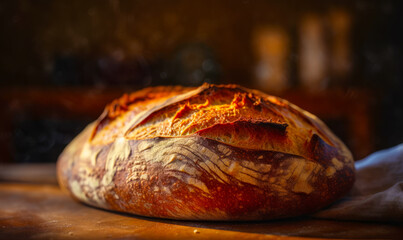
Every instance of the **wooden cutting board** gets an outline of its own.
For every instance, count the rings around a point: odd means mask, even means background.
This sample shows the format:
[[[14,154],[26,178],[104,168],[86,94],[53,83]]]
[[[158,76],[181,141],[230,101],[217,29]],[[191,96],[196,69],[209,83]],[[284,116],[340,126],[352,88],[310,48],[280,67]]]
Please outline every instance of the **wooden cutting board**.
[[[398,239],[403,236],[402,225],[395,224],[335,221],[307,218],[292,219],[277,221],[255,222],[213,222],[179,221],[157,219],[112,212],[94,208],[75,201],[66,193],[61,191],[55,183],[53,168],[48,166],[37,169],[32,175],[32,166],[20,167],[11,174],[11,167],[6,171],[10,173],[6,176],[4,167],[0,179],[0,239],[235,239],[239,240],[246,239],[279,239],[324,238],[379,238],[393,238]],[[39,172],[46,178],[41,179]]]

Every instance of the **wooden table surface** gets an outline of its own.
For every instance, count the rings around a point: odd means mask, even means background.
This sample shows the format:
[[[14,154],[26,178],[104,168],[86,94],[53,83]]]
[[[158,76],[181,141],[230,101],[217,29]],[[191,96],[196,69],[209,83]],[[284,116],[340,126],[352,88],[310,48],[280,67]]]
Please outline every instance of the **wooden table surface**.
[[[68,194],[61,191],[55,181],[54,165],[29,166],[31,165],[19,166],[0,166],[0,239],[154,239],[288,239],[331,238],[365,239],[372,238],[381,239],[403,239],[402,224],[335,221],[310,218],[291,219],[278,221],[254,222],[207,222],[162,220],[106,211],[87,206],[73,200]]]

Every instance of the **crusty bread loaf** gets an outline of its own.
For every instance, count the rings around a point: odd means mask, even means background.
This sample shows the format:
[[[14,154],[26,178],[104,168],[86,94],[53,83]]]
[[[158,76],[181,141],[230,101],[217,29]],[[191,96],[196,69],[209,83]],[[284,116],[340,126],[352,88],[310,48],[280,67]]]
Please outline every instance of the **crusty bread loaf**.
[[[69,191],[78,200],[97,207],[146,216],[175,219],[202,220],[254,220],[290,217],[311,213],[329,204],[343,195],[351,188],[354,180],[354,165],[351,153],[339,139],[315,116],[282,99],[235,85],[213,85],[205,84],[198,88],[168,87],[149,88],[122,97],[109,104],[98,120],[91,124],[67,146],[58,161],[58,179],[61,186]]]

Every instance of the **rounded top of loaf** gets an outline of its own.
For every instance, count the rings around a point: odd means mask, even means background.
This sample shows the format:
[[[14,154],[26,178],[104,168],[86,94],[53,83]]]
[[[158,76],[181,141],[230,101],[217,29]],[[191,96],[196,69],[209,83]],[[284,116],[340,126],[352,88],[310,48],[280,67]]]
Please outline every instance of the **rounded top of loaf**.
[[[186,137],[192,135],[197,135],[224,143],[233,146],[248,149],[273,151],[296,155],[309,159],[320,161],[323,157],[323,153],[339,157],[332,160],[353,165],[353,160],[350,152],[345,146],[327,127],[320,119],[283,99],[260,92],[235,85],[219,85],[205,84],[197,88],[179,87],[155,87],[147,88],[129,95],[125,95],[109,104],[94,125],[90,145],[103,145],[113,142],[116,138],[121,137],[132,140],[138,140],[163,137],[164,138]],[[320,147],[321,157],[314,155]]]

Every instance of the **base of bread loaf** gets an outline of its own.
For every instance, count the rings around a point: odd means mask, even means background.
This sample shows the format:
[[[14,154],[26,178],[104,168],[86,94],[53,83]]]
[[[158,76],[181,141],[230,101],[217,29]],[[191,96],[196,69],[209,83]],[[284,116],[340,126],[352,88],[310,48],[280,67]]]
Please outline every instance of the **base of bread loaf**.
[[[187,220],[262,220],[292,217],[313,212],[327,205],[347,192],[354,181],[354,169],[334,147],[328,145],[318,137],[308,145],[312,154],[312,159],[275,151],[259,151],[233,146],[211,139],[196,135],[172,138],[161,137],[141,140],[129,140],[122,137],[107,145],[99,146],[90,144],[88,140],[91,136],[93,126],[91,125],[73,141],[60,157],[58,164],[58,175],[61,186],[68,189],[76,199],[96,207],[152,217]],[[314,159],[316,155],[327,159]]]

